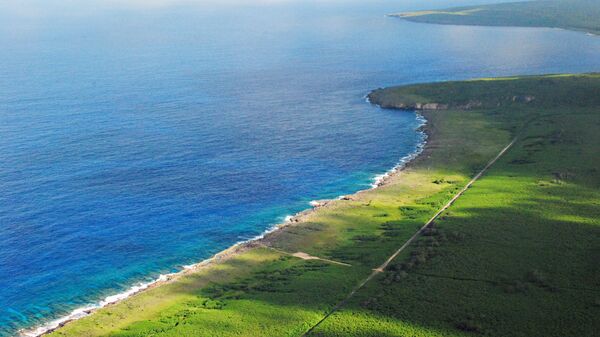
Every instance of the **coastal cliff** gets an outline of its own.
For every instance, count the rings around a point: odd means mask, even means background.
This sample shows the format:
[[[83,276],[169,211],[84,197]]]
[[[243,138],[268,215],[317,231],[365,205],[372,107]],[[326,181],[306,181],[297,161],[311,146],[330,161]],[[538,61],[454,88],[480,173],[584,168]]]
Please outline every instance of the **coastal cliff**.
[[[493,100],[485,99],[485,104],[482,98],[475,96],[463,98],[451,97],[437,99],[429,97],[424,97],[409,93],[411,86],[402,87],[402,92],[395,90],[397,88],[378,89],[369,93],[367,97],[369,102],[385,109],[394,109],[416,111],[420,111],[427,110],[434,111],[454,109],[459,110],[469,110],[483,108],[499,107],[511,104],[528,104],[536,101],[536,96],[529,94],[525,94],[502,96],[497,97]]]

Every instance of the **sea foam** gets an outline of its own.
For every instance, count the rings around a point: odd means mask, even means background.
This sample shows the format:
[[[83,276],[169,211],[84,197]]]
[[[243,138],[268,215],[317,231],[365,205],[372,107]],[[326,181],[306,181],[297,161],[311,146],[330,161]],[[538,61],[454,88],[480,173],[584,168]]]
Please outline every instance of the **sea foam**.
[[[150,287],[158,283],[167,281],[178,273],[171,273],[169,274],[162,274],[157,278],[151,281],[138,283],[125,291],[117,294],[108,296],[99,302],[95,304],[90,305],[75,309],[69,314],[49,322],[41,326],[31,329],[19,331],[19,335],[23,337],[37,337],[53,331],[71,321],[77,320],[87,316],[93,312],[109,305],[117,303]]]
[[[417,157],[421,154],[427,142],[427,134],[421,130],[426,125],[427,121],[421,114],[417,113],[418,126],[416,129],[419,133],[421,138],[415,147],[414,151],[407,155],[401,158],[397,164],[391,169],[384,173],[375,175],[372,180],[371,189],[376,188],[384,184],[389,177],[402,170],[406,165]]]

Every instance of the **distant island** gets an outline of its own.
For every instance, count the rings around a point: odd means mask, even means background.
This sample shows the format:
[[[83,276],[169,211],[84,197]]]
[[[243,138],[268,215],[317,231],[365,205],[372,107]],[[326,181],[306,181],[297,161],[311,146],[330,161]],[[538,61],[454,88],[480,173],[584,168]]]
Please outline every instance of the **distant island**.
[[[586,32],[594,34],[600,34],[600,7],[598,1],[594,0],[548,0],[544,1],[527,1],[464,7],[456,7],[447,9],[407,12],[398,13],[389,15],[415,22],[439,24],[464,25],[497,26],[542,27],[559,28]]]

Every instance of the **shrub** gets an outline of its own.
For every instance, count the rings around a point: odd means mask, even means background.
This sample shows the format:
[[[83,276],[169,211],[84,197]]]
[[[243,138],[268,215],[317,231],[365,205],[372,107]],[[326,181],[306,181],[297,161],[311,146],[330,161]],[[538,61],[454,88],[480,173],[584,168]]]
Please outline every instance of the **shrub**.
[[[530,270],[526,275],[526,280],[537,285],[541,286],[545,286],[547,285],[546,278],[539,270]]]
[[[462,320],[464,321],[457,322],[455,326],[456,326],[456,328],[462,331],[469,332],[480,332],[481,330],[481,326],[477,323],[471,320]]]

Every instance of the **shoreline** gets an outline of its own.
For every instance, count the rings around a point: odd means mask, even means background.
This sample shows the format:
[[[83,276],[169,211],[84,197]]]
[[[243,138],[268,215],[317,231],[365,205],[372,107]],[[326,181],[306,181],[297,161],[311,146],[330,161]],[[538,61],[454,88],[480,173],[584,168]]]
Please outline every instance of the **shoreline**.
[[[389,180],[405,169],[425,152],[429,140],[432,135],[428,125],[428,121],[420,110],[402,110],[414,112],[420,125],[414,130],[421,136],[413,151],[401,158],[392,168],[381,174],[377,174],[373,177],[373,181],[368,189],[362,189],[348,195],[342,195],[335,199],[316,200],[310,201],[310,207],[295,214],[286,216],[284,222],[273,225],[255,237],[247,240],[237,242],[225,249],[197,263],[189,265],[183,265],[181,270],[172,273],[162,274],[157,278],[148,282],[140,282],[119,293],[108,296],[96,303],[75,309],[68,314],[52,320],[44,324],[25,329],[18,330],[16,337],[40,337],[52,333],[69,323],[88,316],[103,308],[115,305],[133,296],[148,290],[171,282],[175,282],[181,277],[228,260],[253,248],[267,246],[271,241],[270,235],[290,226],[301,224],[306,217],[322,208],[330,205],[335,202],[347,200],[352,200],[353,196],[382,187],[388,184]],[[371,102],[367,94],[366,101],[370,104],[382,109],[379,104]]]

